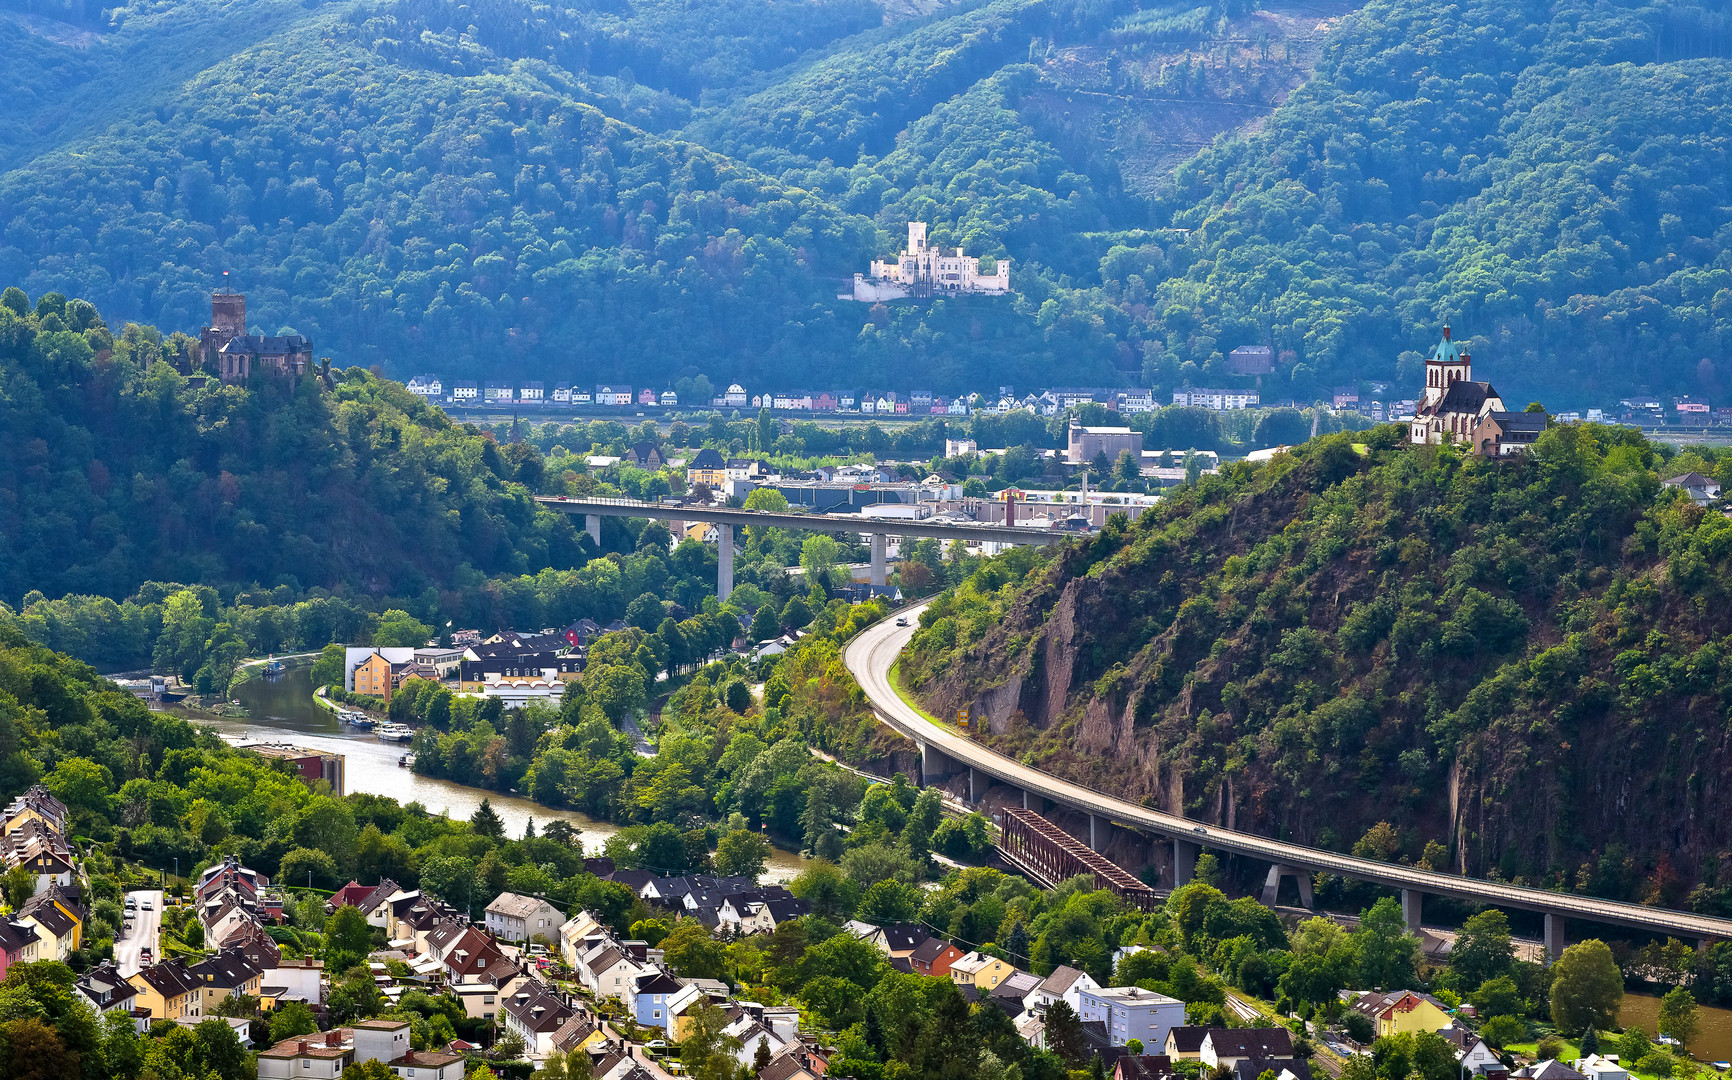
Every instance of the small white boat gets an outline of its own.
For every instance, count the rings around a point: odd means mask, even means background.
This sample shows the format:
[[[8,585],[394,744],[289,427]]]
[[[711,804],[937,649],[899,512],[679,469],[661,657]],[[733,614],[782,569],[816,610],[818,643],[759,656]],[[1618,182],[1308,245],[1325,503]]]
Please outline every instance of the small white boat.
[[[413,729],[405,725],[397,723],[386,723],[377,727],[375,731],[376,737],[383,741],[391,741],[403,743],[410,742],[414,734]]]

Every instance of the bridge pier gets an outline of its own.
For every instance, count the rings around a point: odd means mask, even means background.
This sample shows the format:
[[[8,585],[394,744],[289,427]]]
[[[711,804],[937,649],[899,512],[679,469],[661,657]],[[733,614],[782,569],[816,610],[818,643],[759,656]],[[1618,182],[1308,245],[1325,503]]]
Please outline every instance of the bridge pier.
[[[953,763],[950,758],[927,742],[920,742],[921,761],[920,770],[920,785],[924,787],[942,781],[950,775],[950,768]],[[971,768],[971,795],[973,781]]]
[[[1089,814],[1089,849],[1093,851],[1100,851],[1103,843],[1105,830],[1101,828],[1099,818],[1093,814]]]
[[[1404,922],[1409,933],[1416,935],[1420,932],[1424,894],[1416,889],[1402,889],[1401,894],[1401,903]]]
[[[1174,879],[1172,887],[1176,889],[1188,884],[1192,879],[1197,858],[1201,851],[1200,845],[1178,838],[1173,838]]]
[[[987,785],[979,784],[979,775],[976,769],[970,765],[968,772],[968,801],[972,804],[977,804],[986,787],[990,785],[990,780]]]
[[[883,586],[887,584],[887,535],[883,533],[870,533],[870,585]]]
[[[1266,906],[1274,909],[1278,900],[1280,881],[1285,877],[1293,877],[1297,885],[1301,906],[1309,910],[1315,907],[1314,897],[1310,875],[1300,868],[1276,864],[1271,866],[1262,895],[1262,902]]]
[[[1548,913],[1544,917],[1544,946],[1548,965],[1560,957],[1566,946],[1563,915]]]
[[[723,523],[718,525],[718,597],[722,602],[727,599],[733,589],[734,555],[734,528],[732,524]]]
[[[599,551],[602,542],[601,531],[601,515],[584,515],[585,530]]]
[[[1029,802],[1029,794],[1027,790],[1023,788],[1021,795],[1022,809],[1026,810],[1030,809]]]

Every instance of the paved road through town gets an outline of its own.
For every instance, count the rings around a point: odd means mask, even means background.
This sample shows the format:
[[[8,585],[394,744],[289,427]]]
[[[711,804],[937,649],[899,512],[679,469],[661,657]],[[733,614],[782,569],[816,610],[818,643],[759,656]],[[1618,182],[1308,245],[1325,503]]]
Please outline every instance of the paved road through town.
[[[1464,877],[1359,858],[1201,823],[1125,801],[1019,763],[925,717],[900,697],[889,680],[890,669],[918,628],[924,604],[903,610],[859,634],[845,649],[845,662],[882,720],[903,734],[957,762],[1033,795],[1161,836],[1311,872],[1320,871],[1423,894],[1458,896],[1488,904],[1702,940],[1732,940],[1732,920]]]
[[[125,909],[125,914],[132,922],[132,929],[115,941],[114,959],[121,976],[130,976],[142,968],[140,953],[144,947],[150,948],[155,958],[161,958],[159,933],[164,897],[160,890],[138,890],[127,893],[127,898],[137,900],[136,908]],[[151,910],[144,910],[148,902]]]

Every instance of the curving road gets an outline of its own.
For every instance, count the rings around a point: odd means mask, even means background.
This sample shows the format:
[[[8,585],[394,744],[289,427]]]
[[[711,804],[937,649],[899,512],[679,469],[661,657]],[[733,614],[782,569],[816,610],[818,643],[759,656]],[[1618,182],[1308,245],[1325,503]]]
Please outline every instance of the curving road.
[[[913,635],[925,603],[899,612],[910,624],[904,628],[889,618],[859,634],[845,649],[844,660],[882,721],[918,743],[1009,785],[1069,807],[1159,835],[1310,872],[1320,871],[1422,894],[1458,896],[1487,904],[1701,940],[1732,940],[1732,920],[1513,885],[1368,860],[1196,822],[1120,799],[1024,765],[929,720],[903,700],[889,682],[889,670]]]

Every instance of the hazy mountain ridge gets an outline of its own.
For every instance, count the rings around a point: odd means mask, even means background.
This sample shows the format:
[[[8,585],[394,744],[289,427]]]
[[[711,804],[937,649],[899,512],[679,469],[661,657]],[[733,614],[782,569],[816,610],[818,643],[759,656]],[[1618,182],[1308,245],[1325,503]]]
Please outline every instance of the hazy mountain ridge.
[[[1506,396],[1587,405],[1635,389],[1716,394],[1732,321],[1724,141],[1728,38],[1720,8],[1475,3],[1446,12],[1407,0],[1384,0],[1357,13],[1295,5],[1264,19],[1234,3],[1208,9],[1056,0],[992,0],[897,20],[858,0],[732,8],[720,25],[688,6],[645,2],[554,10],[501,0],[476,5],[192,0],[178,5],[136,4],[53,34],[43,13],[0,16],[0,31],[21,55],[0,84],[25,88],[0,147],[0,278],[85,296],[113,314],[191,330],[205,320],[203,293],[230,268],[263,329],[293,326],[341,363],[382,363],[391,373],[657,384],[691,371],[768,388],[854,382],[955,391],[1000,385],[1216,382],[1232,346],[1266,340],[1281,354],[1263,396],[1308,399],[1345,380],[1412,376],[1417,350],[1449,315]],[[930,221],[934,241],[1013,259],[1016,296],[869,310],[834,295],[871,257],[895,251],[908,218]],[[1240,123],[1161,183],[1182,146]]]

